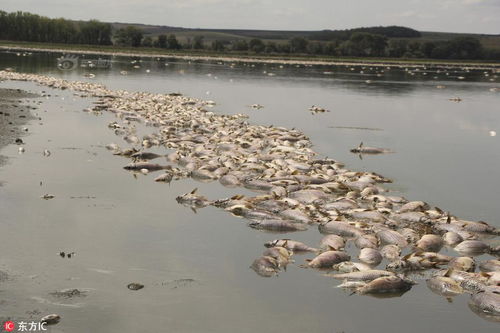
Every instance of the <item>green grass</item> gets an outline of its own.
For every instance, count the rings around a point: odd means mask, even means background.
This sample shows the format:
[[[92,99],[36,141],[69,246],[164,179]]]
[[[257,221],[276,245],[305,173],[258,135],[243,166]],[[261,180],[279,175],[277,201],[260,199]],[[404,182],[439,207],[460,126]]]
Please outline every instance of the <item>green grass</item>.
[[[452,60],[443,61],[428,59],[412,59],[390,58],[363,58],[343,57],[304,55],[270,54],[257,54],[245,52],[218,52],[206,50],[169,50],[156,48],[107,46],[71,44],[47,43],[24,42],[12,41],[0,41],[0,47],[16,49],[28,48],[42,50],[62,50],[70,52],[86,51],[106,53],[121,53],[133,55],[156,56],[190,56],[199,57],[230,58],[267,60],[304,61],[316,61],[336,63],[343,62],[349,63],[372,64],[399,64],[406,65],[415,64],[422,65],[426,64],[477,65],[500,67],[500,62],[466,60],[468,61]]]

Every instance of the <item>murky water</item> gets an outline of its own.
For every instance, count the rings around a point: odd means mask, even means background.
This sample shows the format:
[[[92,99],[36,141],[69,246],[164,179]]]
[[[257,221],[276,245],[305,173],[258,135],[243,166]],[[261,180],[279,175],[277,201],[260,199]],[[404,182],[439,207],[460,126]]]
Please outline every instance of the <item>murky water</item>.
[[[196,187],[209,198],[220,198],[246,191],[239,189],[227,190],[216,182],[207,184],[184,180],[167,185],[153,182],[152,175],[135,178],[122,168],[129,160],[113,155],[103,147],[110,142],[124,143],[106,127],[115,118],[109,114],[97,116],[82,112],[93,100],[74,97],[71,92],[54,90],[24,82],[1,82],[0,86],[52,94],[35,111],[43,120],[30,122],[25,154],[19,155],[16,146],[8,146],[0,152],[9,157],[8,164],[0,168],[0,254],[0,270],[8,272],[11,278],[0,282],[0,317],[28,320],[50,313],[59,313],[63,318],[61,323],[51,328],[52,332],[254,332],[343,332],[494,332],[499,325],[480,318],[467,308],[468,295],[457,296],[452,303],[428,291],[424,281],[400,298],[378,299],[348,294],[334,287],[337,283],[319,273],[297,267],[307,256],[295,256],[297,262],[276,278],[266,279],[256,275],[248,266],[264,251],[263,243],[277,237],[248,228],[241,220],[213,208],[205,208],[196,214],[175,202],[175,197]],[[350,169],[375,171],[395,180],[391,187],[410,199],[421,199],[464,218],[487,221],[500,227],[499,187],[500,147],[498,136],[492,136],[500,127],[500,93],[489,90],[500,86],[499,79],[482,71],[423,69],[413,74],[399,68],[303,67],[256,64],[194,63],[143,59],[139,68],[134,68],[130,58],[114,58],[111,70],[81,68],[71,71],[60,71],[55,66],[57,54],[33,54],[25,57],[3,52],[0,56],[0,68],[13,67],[20,71],[102,83],[113,89],[161,92],[178,92],[216,102],[215,112],[249,114],[251,122],[299,128],[310,137],[317,152],[344,162]],[[362,141],[367,145],[390,148],[394,154],[358,157],[348,151]],[[315,247],[321,236],[315,228],[290,236]],[[56,298],[49,293],[66,288],[76,288],[87,291],[84,297]],[[125,286],[131,282],[142,282],[146,287],[139,291],[130,291]],[[331,112],[313,115],[307,109],[318,104]],[[72,258],[60,258],[59,251],[76,252]],[[256,102],[265,107],[256,111],[248,106]],[[39,198],[47,192],[56,197],[47,201]],[[49,158],[42,155],[44,148],[53,152]],[[94,79],[83,78],[84,73],[95,73]],[[463,100],[459,103],[448,100],[458,96]],[[362,130],[345,127],[371,128]]]

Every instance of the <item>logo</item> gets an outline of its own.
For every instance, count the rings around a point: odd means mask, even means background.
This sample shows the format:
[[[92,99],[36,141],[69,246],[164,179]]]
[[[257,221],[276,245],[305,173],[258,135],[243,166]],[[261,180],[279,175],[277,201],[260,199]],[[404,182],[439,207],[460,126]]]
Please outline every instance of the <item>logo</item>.
[[[5,331],[10,332],[14,331],[15,327],[15,323],[11,321],[8,321],[4,323],[4,327]]]
[[[78,57],[74,55],[65,55],[62,57],[57,59],[57,67],[61,70],[72,70],[78,67]]]

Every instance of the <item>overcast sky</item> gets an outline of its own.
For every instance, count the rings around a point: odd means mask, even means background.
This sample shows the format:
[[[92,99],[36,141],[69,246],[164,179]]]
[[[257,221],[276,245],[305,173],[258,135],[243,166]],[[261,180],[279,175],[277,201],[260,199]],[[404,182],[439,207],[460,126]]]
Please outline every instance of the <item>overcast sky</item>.
[[[27,11],[50,17],[63,17],[73,19],[88,19],[95,18],[102,21],[152,24],[196,28],[225,28],[299,30],[343,29],[364,26],[393,25],[402,25],[425,31],[466,32],[500,34],[500,0],[135,0],[0,0],[0,9],[7,11]]]

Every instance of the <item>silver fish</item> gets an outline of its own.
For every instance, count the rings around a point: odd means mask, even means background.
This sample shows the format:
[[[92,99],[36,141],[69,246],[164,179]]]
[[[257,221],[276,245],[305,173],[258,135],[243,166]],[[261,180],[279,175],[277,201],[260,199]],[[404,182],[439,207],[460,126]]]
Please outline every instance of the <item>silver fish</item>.
[[[302,231],[307,230],[307,227],[304,225],[296,223],[290,220],[285,220],[270,219],[266,220],[263,220],[259,222],[253,222],[248,225],[251,227],[257,229],[272,231],[281,232]]]
[[[427,285],[430,290],[439,295],[447,297],[451,296],[455,296],[463,293],[464,291],[458,282],[448,277],[436,276],[425,281]]]
[[[357,289],[356,293],[361,295],[366,294],[394,293],[405,292],[411,289],[415,282],[406,278],[397,276],[385,276],[376,279],[368,283],[364,286]]]
[[[484,260],[479,263],[479,269],[484,272],[499,272],[500,270],[500,260]]]
[[[330,235],[326,235],[321,239],[320,244],[320,248],[324,250],[329,250],[333,249],[336,250],[340,250],[344,248],[345,246],[345,241],[342,237],[337,235],[332,234]]]
[[[490,247],[485,243],[481,241],[477,240],[465,240],[457,245],[454,249],[461,254],[478,255],[489,251]]]
[[[361,250],[358,258],[364,263],[375,266],[381,263],[381,262],[383,258],[381,254],[377,249],[369,248],[363,248]]]
[[[340,274],[329,274],[328,276],[341,280],[348,279],[346,280],[365,281],[371,281],[378,278],[386,276],[394,276],[395,274],[394,273],[383,270],[365,270],[367,271],[362,271]]]
[[[416,243],[416,246],[420,249],[424,251],[434,252],[438,252],[442,247],[444,243],[443,239],[439,236],[432,234],[427,234],[422,236],[420,240]]]
[[[278,239],[268,242],[264,243],[266,247],[283,247],[294,252],[315,252],[319,251],[318,249],[310,247],[303,243],[298,241],[296,241],[289,239]]]
[[[321,233],[328,233],[346,237],[356,237],[360,236],[364,233],[362,230],[355,227],[351,225],[346,222],[335,221],[331,221],[324,224],[319,225],[318,228]]]
[[[332,266],[341,262],[350,260],[350,256],[346,252],[340,251],[327,251],[320,254],[313,259],[306,259],[308,262],[307,266],[314,268],[332,268]]]

